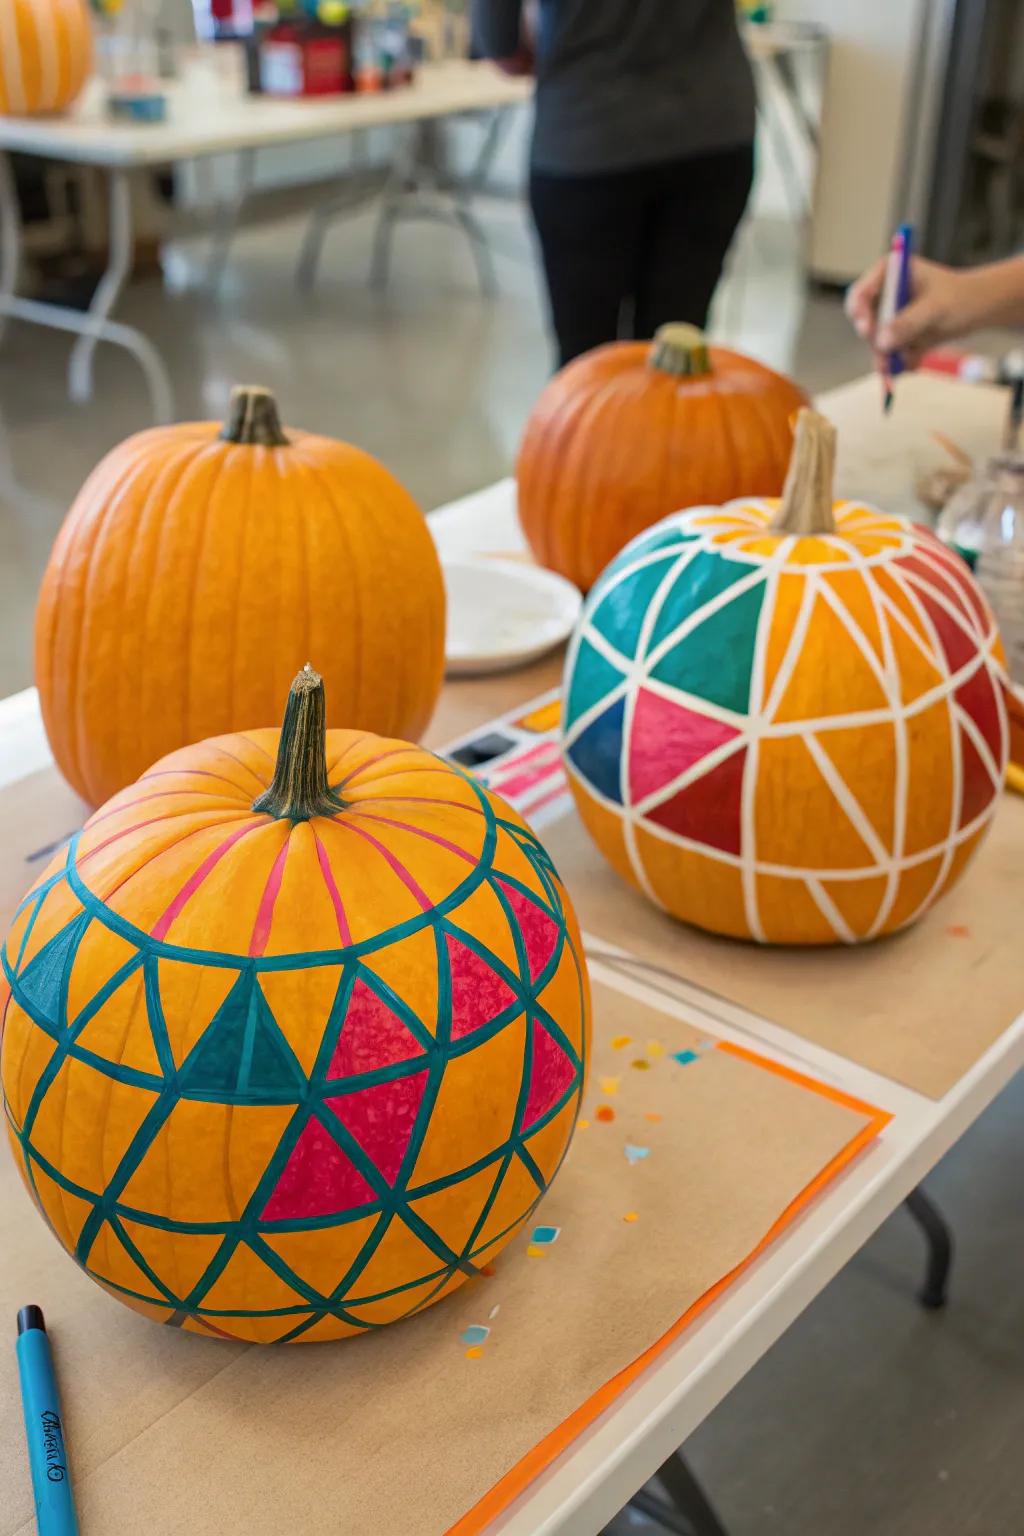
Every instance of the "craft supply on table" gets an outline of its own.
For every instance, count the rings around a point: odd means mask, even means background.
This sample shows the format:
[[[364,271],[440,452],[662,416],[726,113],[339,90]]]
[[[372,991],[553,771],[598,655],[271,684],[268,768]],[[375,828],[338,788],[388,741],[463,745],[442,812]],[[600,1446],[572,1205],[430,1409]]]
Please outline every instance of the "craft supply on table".
[[[442,562],[447,598],[446,669],[449,675],[480,674],[510,670],[534,660],[565,641],[571,633],[582,605],[580,593],[570,582],[552,572],[528,564],[488,558],[448,559]]]
[[[978,580],[996,615],[1011,677],[1016,684],[1024,684],[1024,455],[1002,455],[992,461],[991,488],[978,510],[978,542],[975,570]]]
[[[18,1312],[16,1349],[35,1508],[37,1536],[77,1536],[78,1527],[68,1465],[62,1413],[51,1349],[42,1309],[30,1304]]]
[[[892,237],[878,313],[878,327],[890,324],[898,312],[906,306],[910,297],[910,268],[913,238],[912,226],[906,223],[901,225]],[[904,372],[905,365],[902,353],[898,349],[887,354],[883,361],[883,410],[887,415],[893,404],[893,380]]]

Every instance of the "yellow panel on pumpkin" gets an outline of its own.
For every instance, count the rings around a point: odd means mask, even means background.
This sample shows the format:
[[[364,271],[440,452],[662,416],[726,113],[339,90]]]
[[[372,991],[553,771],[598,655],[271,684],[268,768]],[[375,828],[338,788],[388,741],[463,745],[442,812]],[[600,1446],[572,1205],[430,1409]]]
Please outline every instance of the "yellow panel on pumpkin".
[[[158,963],[158,988],[163,1016],[172,1056],[176,1066],[180,1067],[207,1028],[241,974],[234,969],[162,959]]]
[[[321,1295],[330,1295],[343,1280],[374,1230],[385,1219],[379,1214],[325,1228],[277,1233],[261,1232],[262,1240],[281,1257],[297,1276]]]
[[[59,1239],[69,1250],[74,1251],[86,1221],[94,1209],[93,1204],[64,1189],[49,1176],[36,1161],[31,1161],[32,1183],[37,1200]]]
[[[72,1026],[78,1016],[114,975],[137,955],[136,946],[108,928],[100,921],[94,921],[87,926],[77,949],[74,967],[69,981],[67,999],[67,1016]]]
[[[654,836],[638,825],[635,830],[638,854],[656,900],[670,910],[687,909],[696,918],[700,912],[704,913],[710,926],[736,937],[751,937],[746,917],[741,875],[738,868],[714,857],[713,853],[706,854]]]
[[[189,1295],[200,1280],[224,1241],[222,1233],[195,1233],[173,1232],[140,1222],[122,1219],[121,1223],[130,1239],[153,1271],[176,1297],[183,1299]]]
[[[397,1214],[392,1217],[385,1233],[366,1265],[348,1288],[345,1299],[347,1305],[357,1303],[361,1298],[370,1299],[392,1291],[412,1279],[438,1276],[446,1267],[445,1261],[426,1245]]]
[[[3,1020],[2,1086],[7,1108],[20,1130],[39,1079],[56,1049],[56,1041],[35,1023],[16,1001],[10,999]]]
[[[156,1094],[146,1089],[121,1084],[82,1062],[67,1058],[61,1066],[42,1101],[30,1133],[33,1146],[49,1162],[58,1168],[70,1183],[100,1195],[112,1179],[135,1136],[156,1101]],[[96,1136],[96,1126],[102,1126],[102,1135]]]
[[[28,965],[39,953],[47,943],[84,911],[83,904],[71,890],[66,881],[61,880],[46,893],[31,925],[31,929],[23,946],[19,945],[20,959],[18,965],[18,976],[23,977]],[[8,956],[12,963],[19,957],[8,948]]]
[[[293,1113],[294,1105],[257,1107],[179,1100],[156,1136],[122,1193],[121,1206],[162,1215],[178,1222],[237,1222],[269,1162]]]
[[[498,1185],[494,1200],[482,1227],[474,1241],[473,1253],[481,1252],[493,1241],[521,1222],[529,1214],[540,1198],[542,1193],[518,1156],[513,1155]]]
[[[885,926],[887,932],[893,931],[917,916],[923,905],[931,899],[942,864],[942,856],[935,856],[908,867],[901,872],[897,894]]]
[[[907,719],[908,783],[906,805],[906,827],[903,846],[904,854],[922,853],[937,846],[956,830],[956,812],[958,808],[953,806],[953,742],[948,705],[941,701]]]
[[[553,1179],[571,1138],[578,1103],[575,1099],[563,1107],[550,1121],[535,1132],[527,1132],[523,1138],[524,1146],[547,1184]]]
[[[245,1243],[239,1243],[219,1276],[202,1297],[199,1306],[203,1314],[215,1311],[266,1311],[303,1304],[307,1298],[281,1279],[269,1265]]]
[[[495,1163],[434,1193],[410,1202],[411,1210],[436,1233],[437,1237],[456,1255],[464,1253],[495,1183],[499,1166]]]
[[[122,1065],[159,1077],[161,1069],[148,1016],[145,976],[141,965],[114,990],[89,1021],[76,1032],[75,1045],[109,1062]]]
[[[847,816],[804,740],[796,737],[766,738],[760,742],[754,824],[757,862],[803,869],[871,868],[875,861],[870,849]]]
[[[448,1063],[410,1183],[417,1187],[467,1168],[507,1141],[513,1125],[523,1072],[526,1024],[520,1015],[483,1044]]]
[[[293,970],[264,971],[259,974],[258,983],[277,1024],[307,1075],[313,1070],[342,977],[342,967],[337,965],[307,967]]]
[[[561,1025],[567,1039],[579,1056],[584,1055],[584,1004],[587,982],[572,948],[567,944],[563,948],[555,975],[539,995],[538,1001]]]
[[[755,882],[757,907],[763,937],[766,942],[784,944],[799,942],[821,944],[834,943],[838,936],[833,925],[822,911],[803,878],[778,876],[758,873]]]
[[[86,1262],[87,1269],[96,1277],[108,1281],[116,1289],[128,1291],[146,1300],[157,1301],[165,1300],[159,1289],[132,1258],[109,1223],[104,1222],[100,1227],[90,1248]]]

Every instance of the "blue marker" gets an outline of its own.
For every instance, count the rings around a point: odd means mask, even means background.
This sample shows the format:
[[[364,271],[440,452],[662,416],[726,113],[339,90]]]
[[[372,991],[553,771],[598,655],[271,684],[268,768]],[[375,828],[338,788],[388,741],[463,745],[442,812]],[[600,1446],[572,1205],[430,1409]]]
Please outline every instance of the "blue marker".
[[[37,1522],[38,1536],[78,1536],[79,1531],[71,1489],[57,1387],[50,1347],[42,1311],[38,1306],[30,1305],[19,1310],[17,1321],[18,1336],[16,1345]]]

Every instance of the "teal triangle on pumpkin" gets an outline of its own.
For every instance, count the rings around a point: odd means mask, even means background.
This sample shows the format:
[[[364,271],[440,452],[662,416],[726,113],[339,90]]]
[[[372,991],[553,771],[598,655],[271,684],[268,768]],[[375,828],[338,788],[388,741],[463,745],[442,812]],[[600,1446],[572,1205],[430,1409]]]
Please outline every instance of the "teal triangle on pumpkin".
[[[239,1103],[286,1102],[302,1094],[306,1085],[305,1075],[280,1032],[265,997],[252,971],[243,971],[180,1070],[189,1097],[229,1095]]]
[[[625,700],[621,698],[586,728],[568,748],[569,758],[587,781],[607,798],[618,803],[622,803],[621,774],[620,768]]]
[[[598,589],[620,571],[660,549],[664,549],[677,556],[684,545],[704,536],[704,530],[688,530],[673,516],[645,531],[623,549],[606,568],[598,580]]]
[[[573,665],[566,711],[566,723],[570,724],[625,681],[625,673],[610,662],[583,637]]]
[[[748,712],[757,626],[765,589],[763,581],[730,601],[703,620],[661,659],[650,673],[652,678],[697,698],[741,714]]]
[[[70,971],[75,951],[90,920],[89,916],[83,913],[47,941],[27,965],[17,980],[15,989],[18,1002],[39,1022],[54,1029],[66,1028],[66,997],[65,980]]]
[[[701,608],[725,592],[736,583],[752,574],[751,566],[712,551],[699,551],[680,573],[663,600],[648,643],[648,655],[663,640]]]
[[[635,656],[642,626],[656,592],[680,551],[673,548],[661,558],[651,561],[611,584],[600,595],[590,615],[590,622],[614,647],[630,658]]]

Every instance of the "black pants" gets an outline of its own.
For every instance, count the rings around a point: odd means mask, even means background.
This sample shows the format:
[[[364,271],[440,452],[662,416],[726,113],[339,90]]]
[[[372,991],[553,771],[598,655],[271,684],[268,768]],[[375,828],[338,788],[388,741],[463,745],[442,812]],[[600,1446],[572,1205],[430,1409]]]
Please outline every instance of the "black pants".
[[[649,338],[662,323],[677,321],[703,326],[725,257],[745,207],[753,180],[753,146],[746,145],[702,156],[602,174],[568,176],[532,171],[530,185],[531,207],[541,247],[560,366],[586,350],[625,334]],[[623,318],[631,301],[632,323],[623,328]]]

